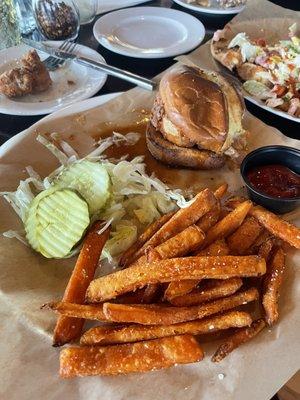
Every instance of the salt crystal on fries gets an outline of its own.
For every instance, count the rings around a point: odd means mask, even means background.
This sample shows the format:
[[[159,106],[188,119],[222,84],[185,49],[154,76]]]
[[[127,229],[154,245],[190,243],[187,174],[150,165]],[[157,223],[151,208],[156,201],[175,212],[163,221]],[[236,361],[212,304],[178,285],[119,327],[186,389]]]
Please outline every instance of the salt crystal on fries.
[[[132,291],[151,283],[161,283],[189,279],[199,280],[202,279],[227,279],[233,277],[252,277],[264,275],[266,271],[266,265],[265,260],[257,256],[210,256],[208,257],[194,257],[176,258],[154,262],[147,264],[136,265],[128,268],[94,280],[91,282],[87,290],[86,297],[87,302],[99,302],[112,299],[121,294]]]
[[[81,336],[80,343],[82,345],[103,345],[135,342],[182,334],[186,334],[199,335],[214,332],[231,328],[238,328],[251,325],[252,319],[251,317],[247,312],[231,311],[220,315],[199,320],[172,325],[152,326],[133,325],[123,326],[109,326],[111,327],[100,326],[92,328],[86,332]]]
[[[136,253],[135,258],[136,259],[142,256],[146,247],[149,246],[155,247],[162,243],[171,237],[179,233],[185,229],[199,220],[202,216],[213,208],[216,204],[217,200],[212,191],[205,189],[196,195],[193,202],[190,206],[181,209],[176,212],[171,219],[164,224],[143,246],[140,250]]]
[[[83,347],[70,347],[61,351],[60,356],[60,376],[64,378],[69,378],[77,376],[106,375],[114,375],[125,374],[135,372],[143,372],[167,368],[177,364],[183,364],[201,361],[204,356],[203,351],[193,336],[189,335],[176,336],[135,343],[124,344],[104,347],[99,346]]]
[[[99,235],[98,232],[102,226],[102,222],[98,221],[91,227],[86,236],[75,266],[68,283],[62,301],[82,304],[85,299],[85,295],[87,288],[94,276],[102,250],[109,236],[109,229],[107,229]],[[85,320],[74,319],[66,316],[60,316],[55,327],[53,337],[53,346],[59,346],[65,344],[76,338],[80,335]]]
[[[171,300],[178,296],[182,296],[190,292],[199,284],[200,280],[184,280],[182,281],[171,282],[168,286],[165,292],[164,297],[168,301],[172,302]],[[224,256],[229,254],[229,249],[224,239],[219,239],[203,250],[198,252],[196,255],[199,256]]]
[[[285,268],[285,255],[281,247],[274,254],[270,263],[268,266],[267,273],[264,278],[263,285],[262,302],[265,314],[265,319],[268,325],[273,325],[278,319],[279,315],[278,311],[278,307],[279,291],[283,280],[283,276]]]
[[[133,262],[136,258],[136,254],[141,247],[168,221],[174,214],[174,212],[172,212],[161,216],[158,220],[155,221],[149,226],[146,229],[139,237],[135,243],[125,251],[119,261],[119,265],[123,267],[127,266],[128,265]]]
[[[174,299],[169,300],[172,305],[185,307],[199,304],[219,298],[224,297],[230,295],[234,293],[239,289],[240,289],[243,283],[242,279],[238,278],[230,278],[232,279],[209,281],[211,282],[204,282],[204,286],[198,288],[187,294],[173,298]]]
[[[237,293],[233,295],[207,303],[201,305],[188,307],[174,307],[163,305],[129,305],[109,303],[103,303],[103,311],[108,321],[126,323],[136,323],[144,325],[163,325],[176,324],[181,322],[190,321],[203,318],[214,314],[226,311],[247,303],[258,299],[258,292],[254,287],[243,292]]]
[[[247,342],[257,335],[265,326],[265,322],[262,318],[253,322],[250,327],[242,328],[238,330],[223,343],[217,350],[213,356],[212,359],[213,362],[219,362],[227,356],[231,352],[242,344]]]

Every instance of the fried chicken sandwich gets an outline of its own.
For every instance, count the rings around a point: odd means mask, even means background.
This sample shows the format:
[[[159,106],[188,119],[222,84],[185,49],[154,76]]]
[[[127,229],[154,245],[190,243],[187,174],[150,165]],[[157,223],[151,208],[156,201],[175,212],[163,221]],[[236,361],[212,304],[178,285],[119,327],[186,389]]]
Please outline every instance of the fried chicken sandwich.
[[[244,111],[244,105],[238,90],[226,78],[218,73],[187,66],[183,66],[172,70],[163,76],[151,113],[150,121],[147,128],[147,141],[148,149],[154,157],[162,162],[172,166],[200,169],[215,169],[224,166],[225,156],[238,157],[240,149],[245,145],[244,135],[245,131],[242,126],[242,119]]]

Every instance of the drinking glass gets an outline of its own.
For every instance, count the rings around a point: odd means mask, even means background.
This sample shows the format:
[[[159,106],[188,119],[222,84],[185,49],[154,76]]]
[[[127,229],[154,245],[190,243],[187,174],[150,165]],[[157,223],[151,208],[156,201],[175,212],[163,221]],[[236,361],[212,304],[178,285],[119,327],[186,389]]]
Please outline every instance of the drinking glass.
[[[81,25],[91,23],[94,19],[96,15],[98,6],[98,0],[75,0],[75,2],[79,10],[80,18],[80,23]]]
[[[20,33],[23,35],[28,35],[34,31],[36,27],[36,25],[33,13],[32,4],[32,0],[14,0],[17,15],[19,22]]]
[[[13,0],[1,0],[0,3],[0,49],[4,49],[18,44],[20,43],[20,33],[18,24],[18,20]]]

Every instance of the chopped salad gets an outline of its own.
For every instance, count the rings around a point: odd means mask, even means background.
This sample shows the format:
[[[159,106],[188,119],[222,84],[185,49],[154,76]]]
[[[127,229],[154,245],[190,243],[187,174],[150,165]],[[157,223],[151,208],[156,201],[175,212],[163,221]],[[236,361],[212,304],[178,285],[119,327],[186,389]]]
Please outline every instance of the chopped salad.
[[[228,49],[239,49],[241,54],[242,64],[250,63],[258,68],[253,70],[253,79],[246,80],[243,85],[244,89],[253,96],[261,100],[265,101],[266,105],[272,108],[277,108],[299,118],[300,118],[300,39],[297,35],[297,25],[293,24],[289,29],[289,38],[286,40],[281,40],[277,43],[271,45],[267,43],[265,39],[261,38],[252,41],[245,33],[238,33],[231,41],[228,46]]]

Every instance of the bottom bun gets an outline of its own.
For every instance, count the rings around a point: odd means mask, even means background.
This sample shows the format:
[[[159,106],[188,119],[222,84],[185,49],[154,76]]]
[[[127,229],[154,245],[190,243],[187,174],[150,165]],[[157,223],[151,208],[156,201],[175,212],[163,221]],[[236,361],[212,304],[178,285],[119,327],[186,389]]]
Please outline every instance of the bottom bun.
[[[147,145],[149,150],[153,157],[165,164],[172,166],[206,170],[221,168],[225,164],[225,160],[224,156],[215,153],[211,151],[194,148],[188,148],[180,147],[164,139],[161,133],[157,131],[150,122],[147,127],[146,135]]]

